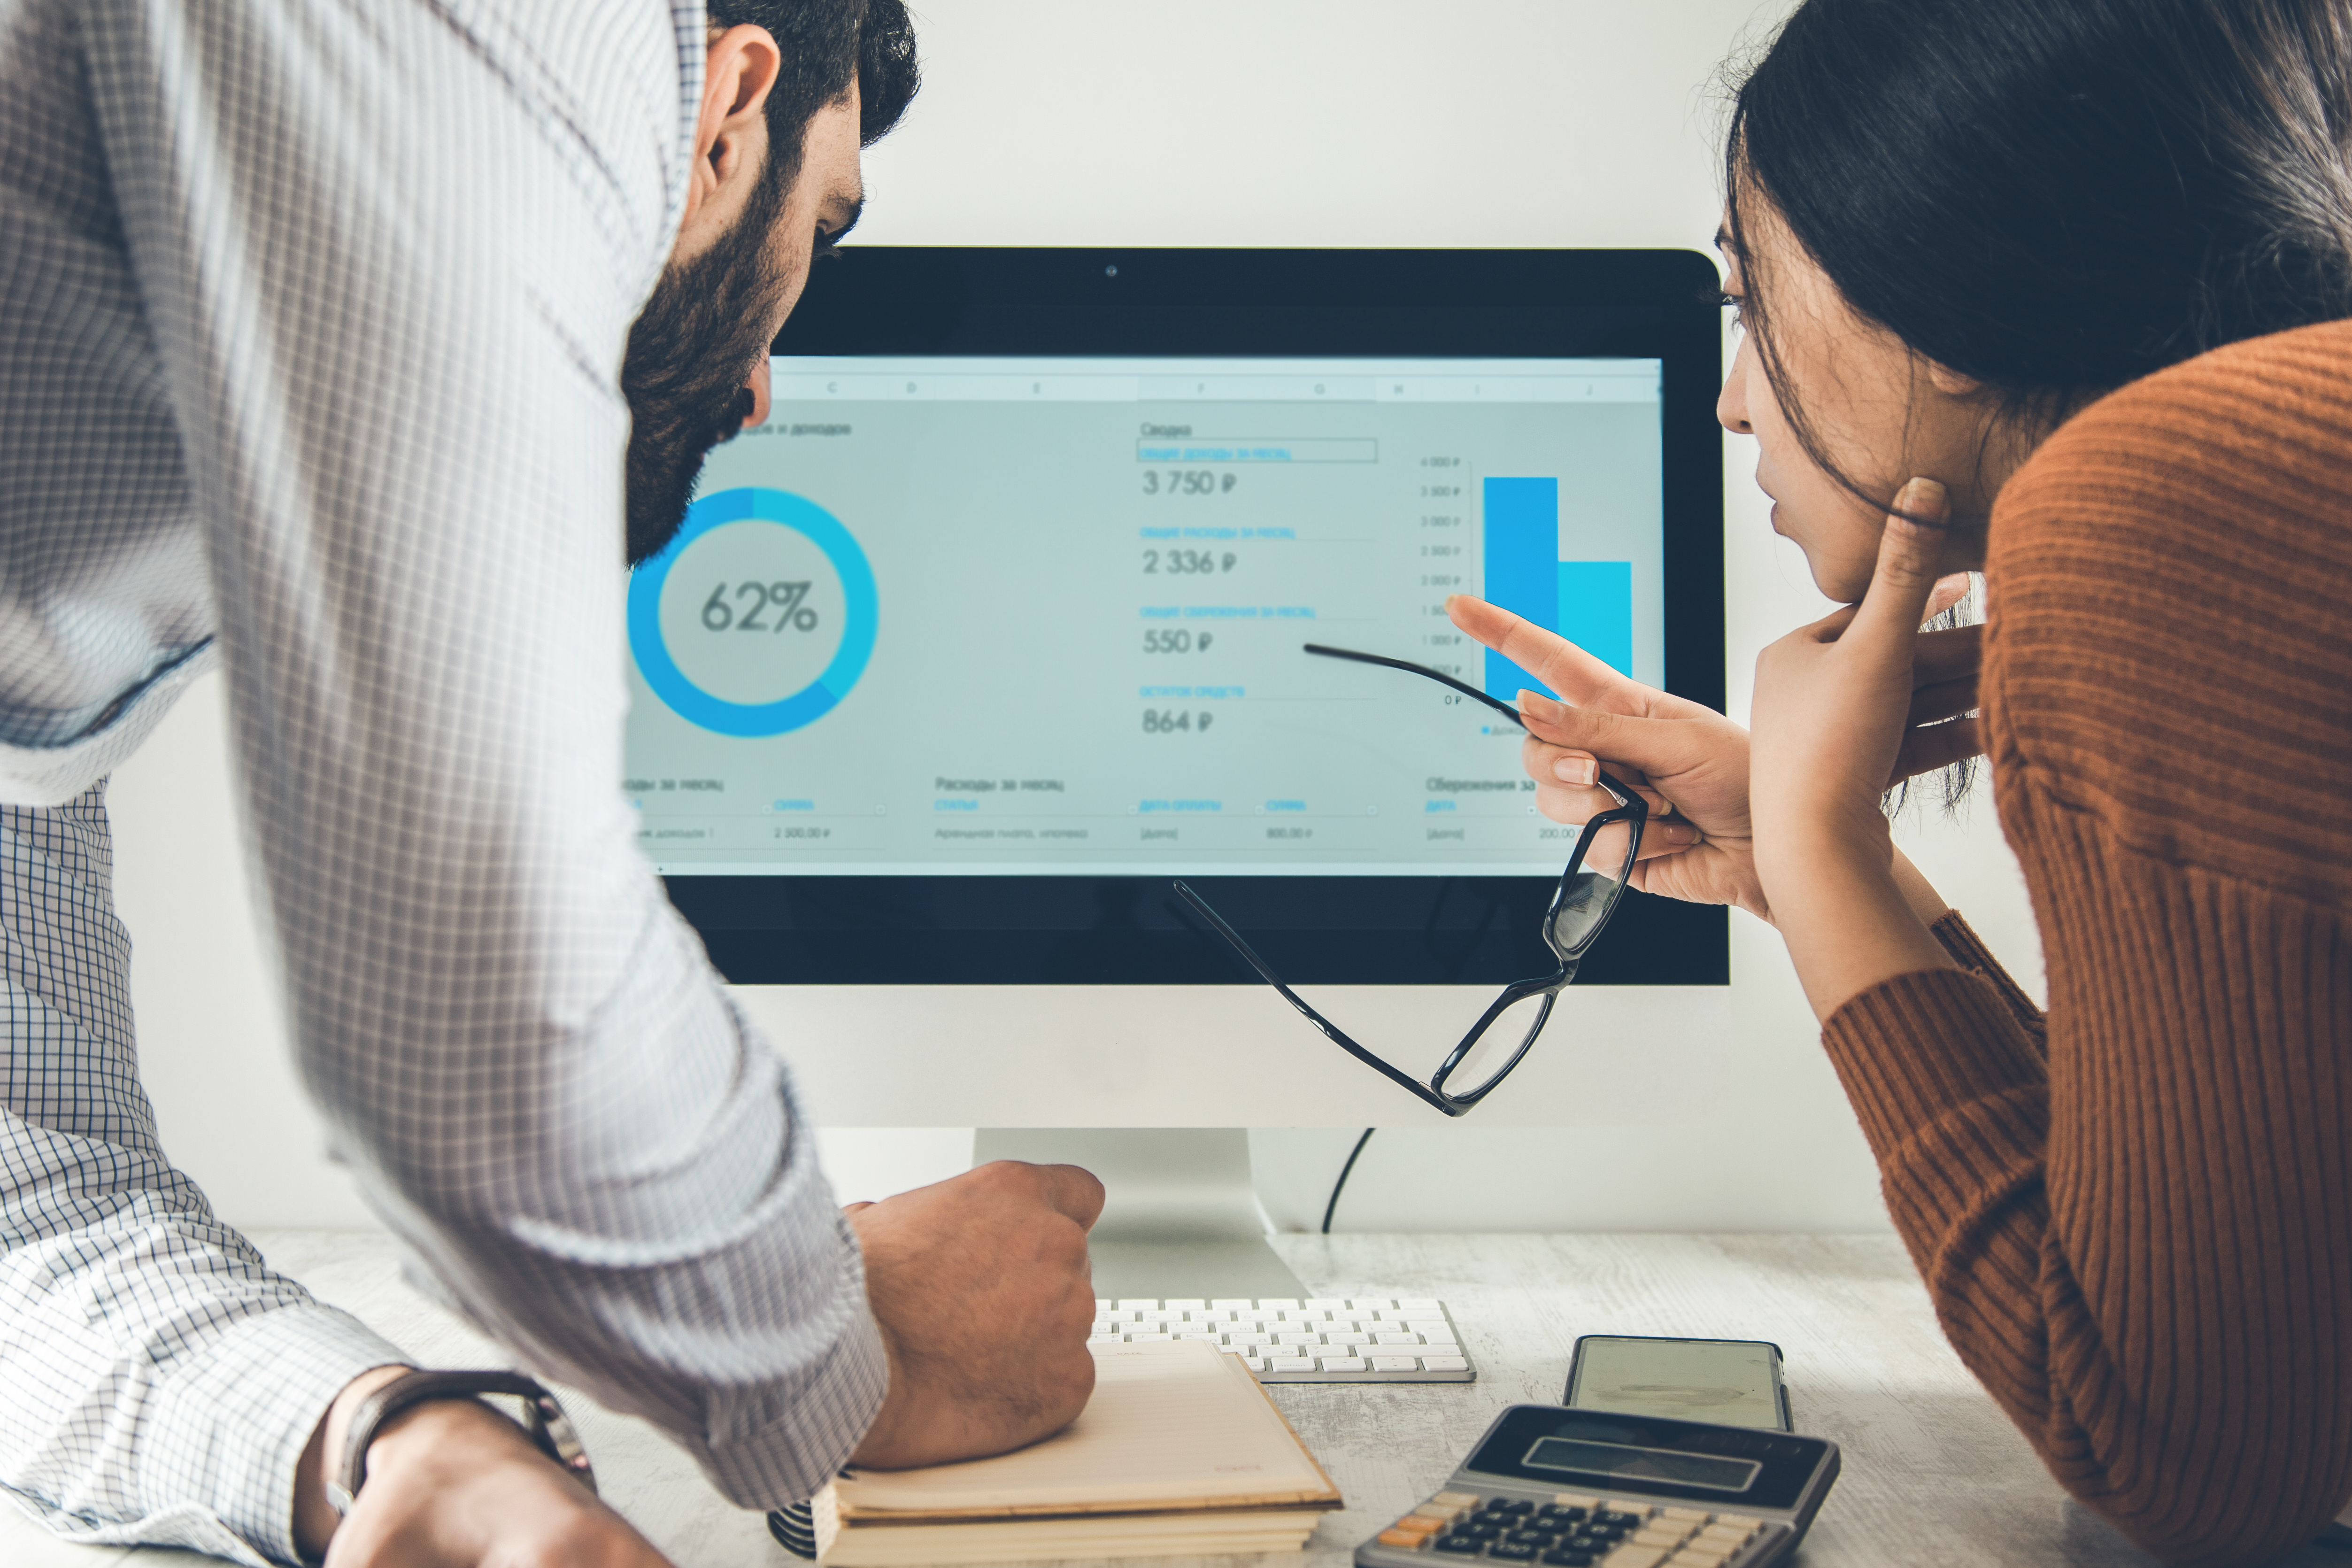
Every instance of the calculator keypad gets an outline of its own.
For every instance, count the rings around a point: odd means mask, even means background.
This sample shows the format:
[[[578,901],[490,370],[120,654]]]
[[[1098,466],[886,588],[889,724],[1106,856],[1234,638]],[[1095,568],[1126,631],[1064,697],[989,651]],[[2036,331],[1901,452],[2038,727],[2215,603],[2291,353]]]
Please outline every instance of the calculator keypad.
[[[1556,1494],[1549,1502],[1449,1491],[1438,1494],[1398,1520],[1376,1538],[1381,1546],[1431,1553],[1436,1560],[1481,1558],[1498,1563],[1541,1564],[1546,1568],[1735,1568],[1766,1531],[1766,1521],[1750,1516],[1569,1493]]]

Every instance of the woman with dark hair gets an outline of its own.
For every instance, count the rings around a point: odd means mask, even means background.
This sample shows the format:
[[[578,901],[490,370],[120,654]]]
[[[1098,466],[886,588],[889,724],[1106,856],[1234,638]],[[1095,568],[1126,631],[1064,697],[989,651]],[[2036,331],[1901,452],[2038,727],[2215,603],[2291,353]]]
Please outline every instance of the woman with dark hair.
[[[1771,646],[1758,664],[1754,742],[1720,716],[1625,679],[1553,636],[1475,600],[1454,602],[1456,622],[1569,699],[1522,698],[1541,809],[1561,822],[1592,815],[1595,757],[1631,771],[1701,837],[1645,847],[1635,887],[1743,906],[1781,930],[1882,1173],[1888,1203],[1954,1345],[2070,1491],[2154,1552],[2181,1563],[2254,1563],[2316,1535],[2352,1496],[2352,21],[2333,0],[1805,0],[1739,89],[1727,155],[1727,288],[1748,326],[1718,408],[1726,426],[1759,439],[1759,480],[1824,592],[1849,607]],[[2041,1013],[1890,842],[1880,798],[1891,784],[1980,750],[2044,940],[2052,1000]],[[1919,635],[1957,573],[1983,570],[1989,624]]]

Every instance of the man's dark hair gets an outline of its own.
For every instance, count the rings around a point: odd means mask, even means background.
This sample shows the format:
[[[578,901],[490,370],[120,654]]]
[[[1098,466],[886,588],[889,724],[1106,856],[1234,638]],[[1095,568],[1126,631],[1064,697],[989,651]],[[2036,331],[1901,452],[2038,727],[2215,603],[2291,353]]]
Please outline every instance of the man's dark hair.
[[[854,79],[861,98],[860,138],[869,145],[897,125],[920,85],[913,25],[903,0],[713,0],[707,9],[710,26],[721,29],[748,24],[763,27],[775,38],[782,57],[779,75],[768,99],[771,175],[787,188],[799,171],[808,122],[819,110],[846,96]]]
[[[633,416],[626,458],[626,561],[632,567],[666,546],[680,529],[707,452],[737,432],[751,404],[744,382],[769,350],[762,330],[783,284],[772,258],[771,237],[804,160],[808,125],[818,112],[845,99],[854,81],[860,95],[860,142],[869,144],[898,123],[919,85],[916,42],[904,0],[716,0],[707,14],[714,30],[749,24],[765,27],[779,45],[780,70],[767,100],[768,152],[737,223],[699,256],[667,268],[631,331],[620,378]]]

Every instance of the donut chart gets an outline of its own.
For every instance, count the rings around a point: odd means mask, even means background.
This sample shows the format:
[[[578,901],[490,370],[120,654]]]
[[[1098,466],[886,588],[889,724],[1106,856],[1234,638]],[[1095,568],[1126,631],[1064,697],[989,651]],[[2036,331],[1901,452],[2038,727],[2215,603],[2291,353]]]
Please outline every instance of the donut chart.
[[[678,533],[661,552],[639,565],[632,574],[627,598],[627,636],[638,669],[656,696],[681,718],[713,733],[743,738],[772,737],[803,728],[836,707],[856,684],[870,659],[878,629],[878,597],[870,564],[853,535],[827,510],[799,495],[774,489],[746,487],[717,492],[694,501]],[[807,684],[772,700],[749,702],[714,692],[689,674],[669,643],[664,622],[665,594],[674,567],[712,531],[745,523],[766,524],[799,537],[776,541],[802,552],[814,545],[838,581],[841,634],[829,662]],[[739,608],[714,594],[702,624],[710,627],[712,614],[732,620]],[[786,605],[767,610],[765,598],[757,598],[748,614],[774,613],[779,631],[788,625]]]

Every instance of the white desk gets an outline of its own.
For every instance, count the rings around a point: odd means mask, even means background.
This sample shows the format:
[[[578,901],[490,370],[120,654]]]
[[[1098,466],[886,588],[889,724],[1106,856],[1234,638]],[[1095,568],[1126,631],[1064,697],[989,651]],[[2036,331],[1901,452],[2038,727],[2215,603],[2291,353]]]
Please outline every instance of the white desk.
[[[2144,1568],[2152,1562],[2064,1496],[1944,1343],[1908,1259],[1892,1237],[1338,1236],[1280,1237],[1276,1245],[1314,1293],[1330,1296],[1400,1294],[1446,1299],[1481,1374],[1472,1385],[1286,1385],[1274,1394],[1343,1490],[1349,1509],[1322,1521],[1303,1559],[1266,1558],[1273,1568],[1345,1568],[1354,1545],[1437,1485],[1505,1404],[1557,1400],[1576,1336],[1602,1331],[1772,1339],[1783,1347],[1799,1427],[1841,1444],[1845,1468],[1801,1555],[1805,1568],[1922,1568],[2047,1563],[2076,1568]],[[682,1568],[791,1568],[760,1517],[727,1507],[685,1458],[642,1424],[608,1414],[571,1396],[606,1496]],[[389,1241],[365,1233],[257,1232],[269,1260],[431,1363],[500,1364],[493,1350],[403,1284]],[[0,1508],[0,1561],[14,1568],[101,1568],[133,1553],[60,1545],[8,1510]],[[2287,1560],[2300,1568],[2346,1568],[2346,1555],[2314,1548]],[[136,1553],[137,1568],[179,1568],[206,1561],[177,1553]],[[1171,1568],[1235,1568],[1242,1559],[1170,1560]]]

